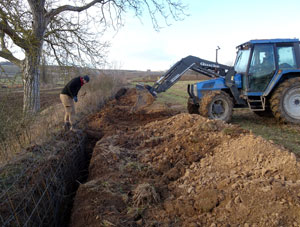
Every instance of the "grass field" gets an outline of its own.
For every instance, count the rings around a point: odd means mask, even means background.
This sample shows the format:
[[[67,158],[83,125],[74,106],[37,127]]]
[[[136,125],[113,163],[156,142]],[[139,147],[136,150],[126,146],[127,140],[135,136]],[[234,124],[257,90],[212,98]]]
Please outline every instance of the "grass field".
[[[192,84],[198,82],[196,81],[179,81],[176,83],[170,88],[165,92],[159,93],[156,101],[159,103],[176,105],[181,106],[182,110],[186,110],[187,101],[188,97],[187,88],[188,84]],[[148,82],[144,84],[147,84],[151,86],[155,83],[150,83]]]
[[[285,124],[281,124],[271,117],[260,117],[253,113],[247,109],[234,109],[233,115],[231,123],[240,125],[244,129],[252,131],[256,135],[258,135],[266,139],[271,140],[275,143],[283,146],[298,155],[300,155],[300,125]],[[187,85],[195,83],[197,81],[178,81],[175,85],[165,92],[158,94],[157,102],[175,106],[180,108],[180,111],[187,112],[187,101],[188,97],[187,90]],[[151,85],[153,84],[149,83],[147,84]]]

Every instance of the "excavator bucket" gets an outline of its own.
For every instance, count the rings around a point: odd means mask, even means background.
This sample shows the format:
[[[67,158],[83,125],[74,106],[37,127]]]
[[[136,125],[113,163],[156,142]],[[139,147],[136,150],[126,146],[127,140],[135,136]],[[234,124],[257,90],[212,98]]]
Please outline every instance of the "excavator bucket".
[[[155,101],[155,97],[150,91],[151,87],[147,85],[139,84],[137,84],[136,87],[136,96],[137,96],[135,104],[132,109],[132,112],[138,112],[151,105]]]

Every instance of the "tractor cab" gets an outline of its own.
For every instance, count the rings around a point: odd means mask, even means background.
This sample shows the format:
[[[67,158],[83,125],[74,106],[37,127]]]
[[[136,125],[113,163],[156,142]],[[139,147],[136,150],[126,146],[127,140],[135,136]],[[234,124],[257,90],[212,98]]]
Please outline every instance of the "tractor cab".
[[[275,83],[272,83],[276,77],[284,71],[291,71],[299,69],[299,39],[274,39],[272,40],[252,40],[237,47],[238,51],[234,68],[237,74],[242,75],[242,94],[246,96],[265,96],[269,94]]]

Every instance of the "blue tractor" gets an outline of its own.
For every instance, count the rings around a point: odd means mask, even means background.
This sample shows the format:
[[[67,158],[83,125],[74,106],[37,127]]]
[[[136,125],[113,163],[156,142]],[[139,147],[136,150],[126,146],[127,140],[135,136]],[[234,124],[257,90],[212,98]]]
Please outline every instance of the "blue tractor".
[[[136,89],[140,90],[147,89],[155,98],[158,93],[165,91],[177,82],[184,73],[188,70],[192,70],[213,78],[208,80],[199,82],[195,84],[188,85],[187,90],[189,97],[187,108],[189,113],[202,115],[211,119],[217,119],[229,122],[232,116],[233,108],[248,108],[259,116],[272,115],[281,122],[295,123],[300,124],[300,44],[299,39],[269,39],[265,40],[252,40],[237,46],[237,56],[233,67],[201,59],[194,56],[188,56],[182,59],[169,69],[152,87],[139,84]]]

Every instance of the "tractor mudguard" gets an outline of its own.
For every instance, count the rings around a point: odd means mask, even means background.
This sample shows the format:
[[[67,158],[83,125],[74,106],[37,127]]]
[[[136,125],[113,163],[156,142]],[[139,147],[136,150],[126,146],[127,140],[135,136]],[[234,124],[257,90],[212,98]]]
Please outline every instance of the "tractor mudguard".
[[[280,70],[276,72],[275,73],[273,77],[265,91],[264,90],[263,96],[268,96],[273,90],[280,82],[282,78],[283,77],[289,75],[298,75],[300,76],[299,70],[293,69],[289,70]]]

